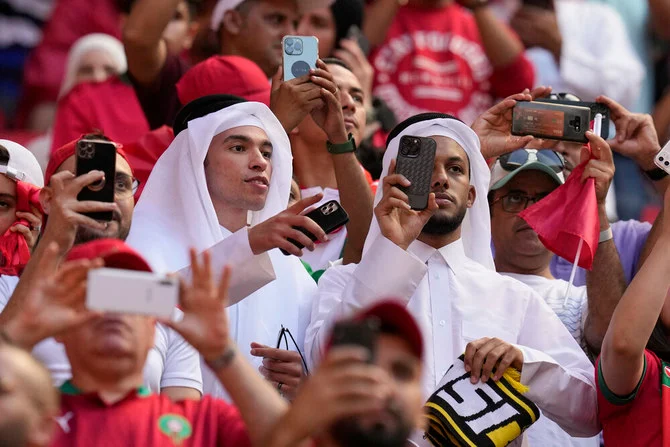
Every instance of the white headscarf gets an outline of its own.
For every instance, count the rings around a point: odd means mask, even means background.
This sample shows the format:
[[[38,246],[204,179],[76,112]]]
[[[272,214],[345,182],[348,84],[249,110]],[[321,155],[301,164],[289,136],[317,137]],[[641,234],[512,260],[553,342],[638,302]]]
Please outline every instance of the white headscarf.
[[[99,33],[93,33],[82,37],[73,44],[69,52],[65,73],[59,94],[59,98],[65,96],[75,85],[78,70],[79,70],[82,57],[91,51],[103,51],[109,54],[115,65],[116,73],[121,74],[127,72],[127,62],[123,45],[119,40],[110,35]]]
[[[466,256],[488,268],[495,269],[490,245],[491,235],[489,206],[486,198],[490,179],[490,171],[486,162],[481,153],[479,138],[473,130],[461,121],[451,118],[436,118],[417,122],[408,126],[390,142],[384,156],[382,174],[380,180],[380,184],[388,173],[391,160],[397,157],[400,139],[406,135],[422,137],[439,136],[447,137],[458,143],[465,151],[469,158],[470,164],[470,184],[474,186],[476,191],[476,198],[472,207],[466,211],[466,215],[461,225],[461,235]],[[381,233],[376,217],[372,222],[366,241],[364,253]],[[374,203],[375,207],[383,198],[383,189],[381,185],[377,190]]]
[[[265,206],[262,210],[252,213],[251,225],[258,224],[286,209],[289,197],[292,174],[292,158],[289,139],[281,124],[266,105],[255,102],[243,102],[188,122],[188,128],[178,134],[174,141],[156,163],[149,178],[134,212],[133,223],[128,239],[129,244],[138,249],[157,271],[176,271],[190,264],[187,249],[193,247],[200,252],[208,249],[224,239],[207,186],[204,168],[204,161],[213,137],[229,129],[242,126],[254,126],[264,130],[273,146],[272,159],[273,170]]]

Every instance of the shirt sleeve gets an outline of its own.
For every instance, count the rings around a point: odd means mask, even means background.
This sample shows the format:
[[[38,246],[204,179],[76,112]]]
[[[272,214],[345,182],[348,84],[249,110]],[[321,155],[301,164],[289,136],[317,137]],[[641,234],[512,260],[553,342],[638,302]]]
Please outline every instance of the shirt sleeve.
[[[336,321],[374,303],[381,298],[393,296],[408,303],[426,273],[428,267],[412,254],[402,249],[384,237],[380,235],[371,246],[358,265],[335,266],[327,269],[319,281],[318,297],[313,304],[311,321],[305,334],[305,353],[312,367],[317,363],[326,346],[331,328]],[[393,263],[378,262],[381,259],[393,259]]]
[[[597,394],[593,371],[593,366],[573,337],[550,308],[536,293],[532,291],[526,314],[518,339],[524,360],[522,371],[521,382],[530,388],[526,396],[538,405],[544,415],[556,423],[571,436],[588,437],[597,435],[600,431],[597,416]]]
[[[641,253],[651,231],[652,225],[647,222],[641,222],[634,220],[619,221],[612,224],[613,237],[615,242],[626,278],[628,285],[637,271]]]
[[[494,68],[493,74],[491,78],[492,94],[496,97],[506,97],[520,92],[527,88],[530,89],[533,87],[535,79],[535,73],[533,65],[523,52],[512,62],[508,66]]]
[[[177,333],[172,328],[165,328],[168,339],[168,343],[164,369],[161,378],[161,389],[169,387],[179,387],[192,388],[198,390],[202,395],[203,389],[202,375],[200,365],[200,357],[197,351]]]
[[[213,401],[218,414],[218,422],[217,426],[218,430],[218,446],[223,447],[252,447],[247,428],[237,408],[221,400]]]

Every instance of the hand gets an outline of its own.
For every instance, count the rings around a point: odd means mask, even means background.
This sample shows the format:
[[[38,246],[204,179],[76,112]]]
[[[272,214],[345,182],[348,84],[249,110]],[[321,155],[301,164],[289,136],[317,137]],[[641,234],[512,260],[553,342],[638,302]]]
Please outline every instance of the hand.
[[[229,301],[228,295],[231,273],[230,267],[225,267],[218,286],[215,282],[211,266],[211,255],[207,251],[202,254],[202,262],[199,261],[195,250],[191,248],[190,252],[192,276],[192,285],[187,285],[184,280],[180,280],[180,307],[184,314],[182,320],[177,322],[167,319],[162,322],[176,331],[201,354],[206,361],[211,361],[217,359],[229,350],[234,345],[230,338],[228,320],[226,310]]]
[[[411,183],[402,174],[395,174],[396,161],[392,159],[388,175],[384,178],[383,185],[384,195],[374,210],[382,235],[404,250],[419,236],[425,225],[433,214],[438,208],[434,193],[430,193],[427,208],[420,211],[410,209],[408,196],[397,187],[399,186],[409,187]]]
[[[298,352],[281,349],[276,349],[257,343],[251,343],[251,356],[263,357],[263,365],[258,368],[265,379],[272,383],[274,387],[278,389],[281,395],[292,402],[297,393],[299,387],[306,376],[303,366],[302,358]]]
[[[595,181],[595,188],[597,201],[599,206],[604,207],[606,202],[606,198],[614,175],[615,169],[612,152],[608,143],[600,137],[595,135],[592,131],[587,131],[586,136],[590,142],[591,154],[587,147],[582,148],[580,163],[589,160],[587,164],[581,178],[582,182],[591,176]],[[592,154],[592,158],[590,161],[589,158]]]
[[[330,142],[336,144],[344,143],[348,140],[342,108],[339,98],[339,90],[334,80],[333,76],[329,71],[327,65],[321,60],[317,60],[317,69],[312,71],[311,79],[314,84],[321,87],[321,93],[324,103],[321,107],[317,107],[312,110],[311,115],[316,124],[325,132]]]
[[[643,170],[651,170],[655,169],[654,158],[661,148],[652,117],[647,114],[639,114],[630,112],[617,102],[605,96],[599,96],[595,101],[607,105],[610,109],[610,117],[616,128],[616,135],[614,139],[610,139],[608,142],[613,150],[622,155],[630,158],[636,162]]]
[[[100,171],[93,171],[77,177],[67,170],[53,175],[49,185],[44,187],[40,193],[40,200],[43,208],[48,216],[48,220],[45,230],[44,239],[57,242],[61,250],[67,251],[73,245],[78,225],[86,226],[101,231],[107,227],[107,223],[98,221],[82,214],[90,212],[104,212],[113,211],[120,212],[116,203],[111,203],[91,201],[78,201],[77,196],[82,189],[103,179],[105,174]]]
[[[531,101],[548,95],[551,91],[551,87],[538,87],[531,92],[527,89],[520,93],[508,97],[485,112],[475,120],[471,127],[479,137],[481,146],[481,152],[485,159],[491,159],[524,147],[535,140],[533,136],[515,136],[511,134],[513,113],[514,106],[520,101]],[[534,145],[542,148],[542,140],[537,140],[541,142]]]
[[[505,371],[511,366],[521,372],[524,360],[522,351],[510,344],[502,340],[495,338],[488,338],[486,337],[469,343],[466,347],[464,358],[465,370],[471,373],[471,383],[476,385],[481,377],[482,382],[486,382],[490,376],[495,382],[501,379]],[[496,371],[492,377],[494,367]]]
[[[305,381],[284,419],[278,425],[280,430],[290,431],[289,438],[296,443],[310,437],[316,437],[323,433],[336,422],[344,418],[361,416],[381,410],[390,394],[389,379],[385,371],[378,367],[367,363],[368,353],[365,349],[352,347],[338,347],[332,349],[326,356],[316,372]],[[289,443],[285,445],[296,445]]]
[[[309,74],[286,82],[283,81],[283,68],[280,66],[274,77],[272,78],[271,109],[281,123],[288,134],[302,122],[305,117],[315,108],[323,105],[323,101],[320,87],[312,83]]]
[[[38,260],[38,270],[42,274],[31,286],[20,309],[13,319],[7,322],[6,329],[9,336],[22,347],[29,350],[41,340],[52,337],[81,325],[100,315],[85,308],[86,288],[87,277],[89,270],[99,268],[103,266],[102,260],[78,260],[65,263],[58,269],[60,250],[56,243],[50,243]]]
[[[31,252],[35,246],[40,233],[43,219],[43,216],[37,208],[31,206],[31,212],[23,212],[17,211],[16,214],[17,219],[23,219],[28,221],[29,226],[20,224],[10,227],[10,232],[19,232],[24,238]]]
[[[662,225],[662,231],[666,236],[670,237],[670,219],[663,218]],[[664,210],[670,210],[670,188],[667,188],[664,195]]]
[[[328,241],[327,235],[312,219],[300,214],[305,209],[319,202],[322,198],[322,193],[300,200],[284,211],[253,227],[248,230],[250,245],[253,253],[257,255],[275,248],[282,249],[293,255],[301,257],[304,252],[287,239],[291,239],[298,242],[310,251],[314,250],[315,244],[311,239],[294,227],[302,227],[317,238],[317,240],[324,242]]]
[[[348,65],[351,69],[363,88],[367,102],[371,100],[374,74],[374,69],[370,63],[357,42],[350,39],[343,39],[339,42],[341,48],[334,51],[334,56],[340,59]]]
[[[510,26],[519,36],[526,48],[537,47],[541,47],[550,51],[554,56],[557,61],[560,61],[562,48],[562,37],[555,12],[547,9],[530,6],[522,6],[510,22]]]

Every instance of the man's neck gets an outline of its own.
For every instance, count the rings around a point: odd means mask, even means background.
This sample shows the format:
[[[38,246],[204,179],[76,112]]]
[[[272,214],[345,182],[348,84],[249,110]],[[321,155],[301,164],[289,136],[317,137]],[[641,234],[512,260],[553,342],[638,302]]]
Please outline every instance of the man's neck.
[[[418,240],[431,247],[437,249],[439,249],[452,243],[456,241],[461,238],[461,232],[459,227],[458,229],[450,233],[442,235],[436,234],[421,233],[417,239]]]
[[[331,156],[327,151],[325,141],[310,143],[305,141],[298,135],[291,135],[291,144],[293,155],[293,161],[294,173],[301,188],[305,188],[316,187],[337,189],[337,184],[333,162]]]
[[[534,258],[527,258],[525,265],[518,265],[521,263],[511,262],[498,256],[496,256],[494,260],[497,272],[502,273],[510,273],[524,275],[531,275],[543,277],[551,280],[555,279],[551,273],[550,266],[550,262],[544,262],[538,259],[539,262],[530,262],[537,260]]]
[[[98,373],[75,371],[73,368],[73,375],[71,382],[75,387],[83,393],[95,393],[106,403],[110,405],[120,401],[130,393],[140,388],[143,384],[143,371],[139,370],[131,374],[120,377],[111,374],[103,377]]]
[[[221,209],[224,208],[214,204],[214,206],[219,224],[232,233],[234,233],[247,225],[248,210],[240,209]]]

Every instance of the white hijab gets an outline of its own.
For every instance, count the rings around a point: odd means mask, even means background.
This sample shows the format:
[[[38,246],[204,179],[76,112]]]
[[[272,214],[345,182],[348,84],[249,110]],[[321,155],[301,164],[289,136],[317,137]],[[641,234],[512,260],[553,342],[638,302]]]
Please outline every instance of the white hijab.
[[[188,248],[192,247],[201,252],[225,239],[207,187],[204,169],[204,161],[213,137],[229,129],[242,126],[254,126],[264,130],[273,145],[272,160],[273,170],[265,206],[262,210],[252,213],[252,225],[258,224],[286,209],[289,197],[292,174],[292,158],[288,136],[277,119],[266,105],[255,102],[243,102],[188,122],[188,128],[179,133],[169,147],[156,163],[135,209],[128,242],[145,256],[156,271],[176,271],[189,265]]]
[[[489,205],[486,197],[490,178],[490,171],[486,162],[481,153],[479,138],[473,130],[461,121],[451,118],[438,118],[416,122],[408,126],[389,143],[383,159],[383,170],[380,180],[380,184],[388,173],[391,160],[397,157],[400,139],[406,135],[422,137],[439,136],[447,137],[457,142],[465,151],[469,158],[470,164],[470,184],[474,186],[476,191],[476,198],[472,207],[466,211],[466,215],[461,225],[461,235],[466,256],[490,269],[495,270],[490,244],[491,237]],[[366,241],[364,253],[381,233],[376,217],[372,222]],[[383,188],[379,187],[377,191],[374,203],[375,207],[383,198]]]
[[[109,54],[114,62],[117,75],[127,72],[127,62],[123,45],[120,41],[112,36],[101,33],[93,33],[82,37],[73,44],[69,52],[66,67],[65,73],[59,94],[59,98],[65,96],[75,85],[77,74],[80,67],[81,60],[85,55],[91,51],[103,51]]]

